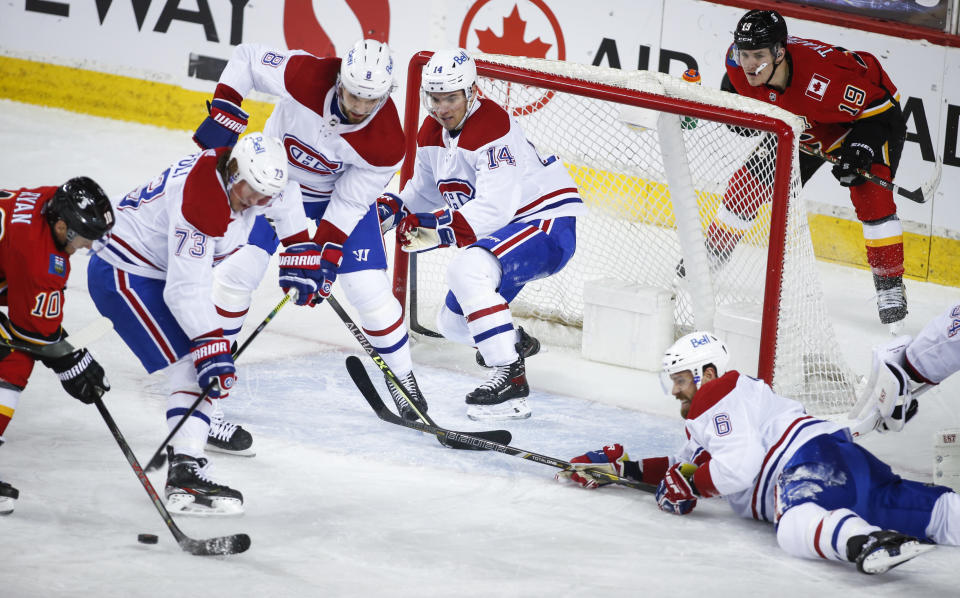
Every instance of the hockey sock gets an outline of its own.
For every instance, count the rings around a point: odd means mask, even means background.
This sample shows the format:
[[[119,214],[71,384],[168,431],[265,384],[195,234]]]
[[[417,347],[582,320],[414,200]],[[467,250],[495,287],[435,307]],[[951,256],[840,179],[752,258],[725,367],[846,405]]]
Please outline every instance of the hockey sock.
[[[235,341],[245,321],[251,302],[252,293],[257,288],[265,273],[271,256],[258,246],[246,245],[229,256],[214,268],[213,298],[225,337],[231,342]]]
[[[871,267],[873,274],[882,277],[894,277],[903,276],[904,270],[903,228],[900,221],[895,215],[883,220],[868,222],[863,222],[863,233],[866,249],[867,260]]]
[[[847,562],[847,542],[852,536],[870,533],[882,529],[868,523],[849,509],[838,509],[829,511],[814,503],[807,502],[786,510],[777,523],[777,542],[783,550],[794,556],[811,559],[819,558]]]
[[[407,327],[404,321],[402,307],[390,291],[390,282],[383,270],[365,270],[356,272],[342,274],[339,279],[347,299],[357,310],[359,324],[370,343],[383,358],[396,375],[403,377],[413,370]]]
[[[21,391],[16,389],[5,386],[0,386],[0,435],[1,437],[12,418],[18,403],[19,398]]]
[[[464,310],[466,321],[475,345],[489,366],[496,366],[509,364],[517,360],[518,356],[515,346],[517,337],[509,307],[500,295],[494,292],[488,292],[481,295],[472,297],[470,302],[460,302]]]
[[[196,400],[201,392],[197,383],[196,372],[189,356],[180,360],[168,368],[170,394],[168,396],[166,414],[168,429],[172,431]],[[202,458],[209,433],[210,424],[213,407],[211,400],[207,398],[197,407],[170,442],[175,453],[188,455]]]

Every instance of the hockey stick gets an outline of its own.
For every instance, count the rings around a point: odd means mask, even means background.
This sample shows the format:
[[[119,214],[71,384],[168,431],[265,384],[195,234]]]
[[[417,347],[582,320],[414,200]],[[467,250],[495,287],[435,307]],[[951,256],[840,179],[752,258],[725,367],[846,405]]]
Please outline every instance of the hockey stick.
[[[74,352],[98,339],[113,328],[113,324],[109,319],[100,317],[80,330],[59,341],[48,344],[36,344],[12,338],[7,332],[12,327],[6,314],[0,312],[0,346],[29,354],[43,359],[56,359]]]
[[[101,400],[97,399],[94,403],[110,431],[120,447],[132,469],[179,545],[183,550],[192,554],[201,556],[239,554],[245,551],[251,546],[251,538],[246,534],[237,534],[212,538],[204,540],[193,539],[184,534],[175,523],[146,474],[141,467],[132,450],[120,431],[116,423]]]
[[[373,385],[364,367],[358,358],[351,356],[346,359],[346,366],[351,377],[363,396],[379,418],[387,422],[425,432],[434,434],[441,439],[471,444],[479,449],[494,451],[551,466],[566,471],[575,469],[580,473],[586,474],[601,482],[610,482],[650,493],[655,493],[657,486],[624,478],[608,472],[588,469],[578,469],[570,462],[509,446],[504,442],[498,442],[481,437],[475,433],[467,433],[448,430],[435,425],[417,421],[411,422],[396,415],[385,406],[379,394]]]
[[[371,344],[363,333],[334,297],[330,295],[326,300],[345,324],[348,329],[368,355],[380,369],[405,396],[412,409],[425,424],[439,429],[435,422],[425,413],[421,413],[410,397],[409,393],[402,383]],[[450,448],[472,450],[487,450],[486,448],[478,446],[474,443],[466,443],[440,436],[436,436],[441,444]],[[508,430],[492,430],[473,433],[474,436],[496,440],[501,440],[506,443],[510,442],[512,435]]]
[[[912,191],[903,188],[866,170],[857,168],[856,172],[870,182],[892,191],[917,203],[924,203],[931,198],[939,185],[942,173],[942,163],[938,160],[935,164],[934,175],[923,185]],[[825,153],[819,149],[810,145],[801,143],[800,150],[805,153],[819,158],[833,164],[839,164],[840,160],[835,156]]]
[[[148,462],[147,471],[154,471],[163,465],[164,461],[163,450],[174,436],[212,390],[216,381],[215,379],[203,390],[188,410],[169,433]],[[291,289],[232,355],[235,361],[249,345],[262,331],[281,309],[294,295],[296,291]]]
[[[409,270],[409,292],[410,296],[409,301],[410,308],[409,312],[410,326],[411,331],[430,337],[437,338],[442,338],[441,334],[427,328],[420,323],[418,317],[418,309],[419,305],[417,275],[417,254],[412,252],[409,256],[408,268]]]

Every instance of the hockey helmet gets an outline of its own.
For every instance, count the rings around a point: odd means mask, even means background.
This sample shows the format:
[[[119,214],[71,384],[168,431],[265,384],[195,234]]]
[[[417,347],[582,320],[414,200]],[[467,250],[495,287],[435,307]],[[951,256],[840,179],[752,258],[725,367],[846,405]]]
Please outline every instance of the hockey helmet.
[[[58,220],[63,220],[67,226],[67,238],[68,242],[78,235],[91,240],[101,239],[114,225],[115,217],[108,197],[99,185],[89,177],[76,177],[69,180],[57,189],[54,195],[43,208],[48,221],[52,225]]]
[[[468,98],[477,78],[477,70],[474,60],[461,48],[437,51],[422,69],[421,89],[426,92],[435,93],[440,93],[463,90]]]
[[[242,179],[253,189],[259,193],[270,196],[275,196],[283,190],[288,180],[288,166],[286,152],[280,140],[273,137],[266,136],[262,133],[256,132],[242,136],[231,151],[228,166],[229,177],[228,182],[230,186]]]
[[[734,33],[734,44],[738,50],[751,50],[769,48],[774,51],[777,44],[784,45],[788,35],[786,23],[781,15],[773,10],[750,10],[739,20]]]
[[[705,366],[712,365],[716,370],[717,377],[721,376],[726,373],[729,360],[729,354],[723,342],[711,333],[703,331],[696,331],[682,337],[667,349],[663,358],[661,381],[664,391],[668,393],[673,384],[670,378],[672,374],[688,370],[692,373],[695,385],[699,388]]]
[[[339,77],[340,84],[354,96],[365,99],[375,99],[384,98],[392,92],[395,87],[393,72],[394,63],[389,47],[384,43],[368,39],[363,39],[358,41],[342,60]]]

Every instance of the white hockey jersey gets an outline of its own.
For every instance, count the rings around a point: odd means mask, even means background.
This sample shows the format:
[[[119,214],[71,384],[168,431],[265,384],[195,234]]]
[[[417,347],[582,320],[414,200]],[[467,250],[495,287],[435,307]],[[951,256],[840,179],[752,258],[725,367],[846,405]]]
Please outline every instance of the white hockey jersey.
[[[692,480],[703,497],[722,495],[740,516],[766,521],[775,521],[775,485],[784,466],[797,449],[814,436],[833,433],[841,429],[840,425],[808,416],[799,402],[778,395],[763,381],[731,371],[720,378],[704,384],[694,397],[684,425],[688,440],[677,456],[675,461],[699,464]]]
[[[293,182],[266,206],[255,206],[238,213],[232,211],[223,181],[217,170],[218,159],[231,150],[225,147],[186,156],[174,163],[154,179],[115,201],[116,223],[109,235],[94,247],[100,257],[118,269],[144,277],[166,280],[163,299],[188,337],[193,338],[220,327],[212,299],[213,266],[245,244],[257,214],[267,214],[281,239],[307,232],[298,186]]]
[[[458,246],[468,245],[512,222],[526,222],[584,214],[586,210],[575,184],[561,161],[555,156],[541,157],[525,136],[518,122],[493,101],[480,98],[475,103],[459,134],[452,136],[432,116],[425,119],[418,133],[416,162],[413,176],[399,193],[406,209],[413,213],[449,208],[458,212],[468,226],[466,236],[459,218],[454,221]]]
[[[300,182],[304,203],[329,202],[322,217],[348,235],[383,190],[398,169],[403,157],[405,140],[395,105],[390,97],[370,116],[359,124],[345,124],[333,110],[336,100],[336,84],[341,62],[340,58],[319,58],[302,51],[282,51],[255,44],[240,44],[235,50],[220,78],[216,95],[239,104],[252,89],[280,97],[265,126],[264,133],[281,139],[287,152],[290,179]]]
[[[910,343],[906,350],[906,360],[910,367],[927,382],[937,384],[960,369],[960,302],[932,319]]]

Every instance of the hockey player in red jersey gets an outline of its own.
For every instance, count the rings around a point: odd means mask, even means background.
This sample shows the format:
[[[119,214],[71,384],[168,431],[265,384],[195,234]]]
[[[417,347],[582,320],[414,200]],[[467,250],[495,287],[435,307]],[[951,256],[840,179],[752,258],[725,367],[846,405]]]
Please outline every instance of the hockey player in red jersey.
[[[892,191],[868,182],[856,172],[861,168],[889,181],[895,175],[907,132],[898,90],[874,56],[865,52],[855,52],[815,40],[788,36],[786,23],[775,10],[750,10],[739,21],[727,57],[722,89],[778,106],[802,117],[807,125],[800,141],[839,158],[831,173],[848,189],[857,217],[862,223],[867,256],[877,293],[879,318],[895,332],[908,312],[902,277],[904,272],[903,235]],[[772,196],[770,152],[757,152],[731,177],[720,209],[709,228],[707,242],[717,268],[721,266],[750,227],[759,207]],[[800,153],[801,182],[805,184],[823,163],[818,157]]]
[[[376,201],[398,169],[403,156],[404,136],[395,104],[390,96],[395,86],[393,59],[388,45],[371,39],[359,40],[343,58],[314,56],[301,50],[281,50],[254,44],[239,44],[218,81],[209,117],[197,129],[194,139],[202,147],[230,146],[248,118],[240,104],[251,91],[267,92],[280,98],[265,125],[265,132],[283,140],[290,167],[290,178],[301,186],[305,214],[317,224],[317,233],[286,249],[285,256],[316,258],[322,278],[318,288],[300,287],[300,305],[314,298],[324,299],[337,279],[347,300],[357,311],[359,324],[370,342],[400,380],[421,413],[429,408],[414,375],[408,335],[401,306],[391,291],[391,282],[386,275],[387,259],[377,216]],[[251,294],[263,278],[271,255],[276,251],[279,243],[268,222],[262,218],[256,225],[246,246],[216,269],[216,301],[228,335],[239,331],[250,304]],[[404,418],[417,419],[403,395],[387,377],[386,385]],[[304,279],[301,268],[290,268],[290,275],[280,277],[286,286]]]
[[[764,382],[725,368],[729,358],[725,345],[711,333],[694,332],[681,338],[664,353],[662,379],[664,387],[680,402],[680,413],[684,419],[685,443],[675,455],[631,461],[620,444],[613,444],[570,460],[578,469],[558,473],[558,479],[569,479],[584,487],[595,488],[602,484],[581,470],[596,469],[657,485],[656,497],[660,510],[677,515],[690,514],[700,498],[723,497],[740,516],[775,523],[778,545],[792,556],[854,562],[861,573],[878,574],[934,548],[931,543],[960,545],[960,496],[949,488],[902,479],[890,467],[851,440],[850,431],[836,423],[808,416],[800,403],[778,395]]]
[[[67,336],[62,327],[65,288],[70,274],[69,257],[81,248],[89,248],[113,227],[114,215],[109,200],[97,183],[87,177],[76,177],[59,186],[0,191],[0,304],[8,307],[7,318],[0,319],[0,332],[4,337],[38,345],[53,344]],[[55,372],[69,395],[85,403],[92,403],[110,388],[102,368],[86,349],[80,349],[63,357],[43,359],[43,363]],[[35,357],[23,352],[0,348],[0,443],[34,367]],[[10,484],[0,481],[0,514],[11,513],[19,493]]]

